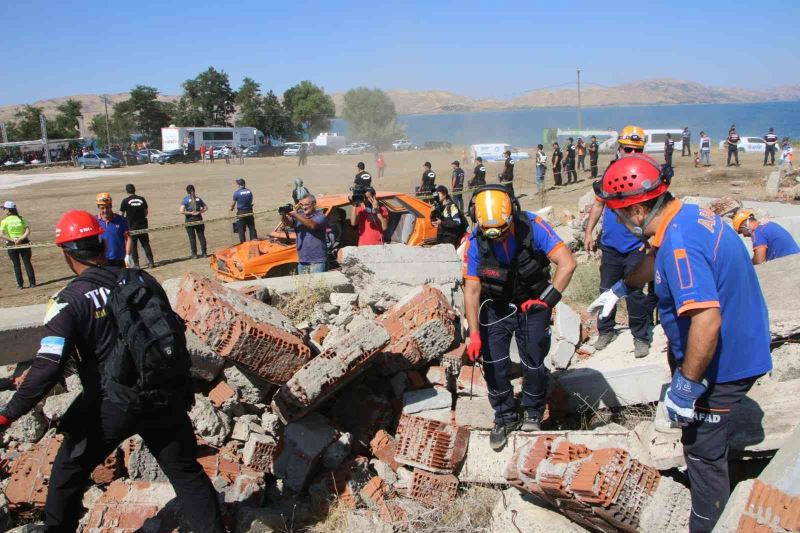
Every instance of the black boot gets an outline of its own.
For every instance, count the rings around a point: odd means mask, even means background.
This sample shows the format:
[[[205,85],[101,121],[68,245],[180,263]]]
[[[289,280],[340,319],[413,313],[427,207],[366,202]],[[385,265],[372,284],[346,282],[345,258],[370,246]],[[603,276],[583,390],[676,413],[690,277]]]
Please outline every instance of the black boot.
[[[518,420],[502,423],[495,423],[490,435],[490,446],[495,451],[499,451],[506,445],[508,436],[510,433],[519,429],[521,422]]]

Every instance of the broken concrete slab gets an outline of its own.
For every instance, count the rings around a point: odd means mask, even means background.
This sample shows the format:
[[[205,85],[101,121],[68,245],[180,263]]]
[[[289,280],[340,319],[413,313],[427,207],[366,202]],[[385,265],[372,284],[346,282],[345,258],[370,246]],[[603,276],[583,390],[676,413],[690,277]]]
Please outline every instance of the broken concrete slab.
[[[386,282],[414,286],[429,284],[461,283],[463,277],[461,260],[452,246],[442,244],[429,247],[415,247],[402,244],[390,244],[381,246],[345,247],[340,250],[338,259],[342,269],[342,273],[352,280],[356,288],[362,288],[369,284]]]
[[[579,345],[581,340],[580,336],[581,330],[581,316],[564,302],[559,302],[554,309],[553,326],[553,333],[555,337],[565,340],[574,346]]]
[[[329,423],[325,417],[317,413],[311,413],[303,418],[286,426],[281,443],[283,448],[275,461],[273,470],[276,477],[284,479],[286,488],[298,493],[303,489],[313,473],[325,449],[338,438],[339,434]]]
[[[564,369],[569,367],[572,360],[575,355],[576,350],[575,345],[563,339],[555,339],[545,359],[545,365],[550,371]]]
[[[244,296],[216,282],[193,273],[187,273],[181,280],[176,307],[176,311],[186,322],[188,328],[219,355],[235,362],[243,368],[257,376],[276,384],[283,384],[306,362],[312,358],[311,350],[303,343],[299,332],[289,320],[277,310],[259,301]]]
[[[797,311],[797,304],[800,300],[800,279],[797,275],[800,270],[800,254],[795,254],[757,265],[755,269],[758,276],[762,292],[766,301],[769,313],[770,331],[773,340],[787,338],[800,333],[800,315]]]
[[[48,425],[46,420],[42,414],[35,410],[29,412],[13,422],[2,434],[3,442],[7,443],[13,441],[24,443],[34,443],[39,441],[48,429]]]
[[[213,381],[219,374],[224,364],[224,359],[218,355],[190,330],[185,331],[186,342],[186,346],[190,356],[192,363],[190,370],[193,378],[209,382]]]
[[[800,378],[800,344],[793,342],[787,342],[772,350],[773,369],[770,374],[771,378],[777,381],[788,381]]]
[[[357,304],[358,299],[358,295],[354,293],[350,293],[332,292],[329,297],[330,303],[340,309],[348,308],[353,306]]]
[[[275,388],[273,385],[256,377],[245,373],[234,365],[226,367],[223,371],[225,381],[236,393],[238,401],[245,404],[254,405],[262,403],[264,399],[271,395]]]
[[[403,412],[407,414],[413,414],[422,411],[446,409],[449,411],[452,401],[452,396],[450,392],[444,389],[432,387],[430,388],[408,391],[403,394]]]
[[[0,309],[0,344],[3,348],[2,364],[8,364],[30,360],[37,352],[40,340],[44,335],[44,322],[46,311],[46,304],[32,305]]]
[[[303,366],[277,393],[272,403],[272,412],[280,416],[283,422],[295,420],[319,404],[365,369],[377,354],[389,341],[389,334],[383,326],[374,321],[364,321],[341,338],[336,347],[330,348]]]
[[[46,418],[52,423],[60,420],[63,415],[80,393],[77,391],[68,392],[49,396],[45,401],[42,410]]]
[[[780,172],[776,170],[770,173],[767,177],[766,181],[765,188],[766,193],[769,198],[773,198],[777,197],[780,183]]]
[[[530,496],[522,493],[515,488],[510,488],[503,491],[503,495],[492,512],[492,525],[490,531],[495,533],[521,531],[528,533],[551,533],[555,531],[566,533],[585,533],[587,530],[575,523],[565,516],[540,504]]]
[[[169,482],[169,480],[160,467],[156,459],[152,454],[139,436],[135,436],[131,438],[132,448],[127,463],[127,467],[129,478],[133,480],[140,480],[154,482]]]
[[[327,289],[333,292],[348,293],[353,293],[353,284],[342,271],[329,271],[322,273],[306,274],[290,276],[283,276],[232,282],[225,283],[225,286],[233,290],[239,290],[246,287],[253,287],[266,288],[274,295],[283,296],[297,292],[300,287],[317,287]]]
[[[221,447],[225,442],[232,429],[232,423],[230,417],[221,411],[217,410],[208,398],[195,393],[195,404],[188,413],[195,431],[195,434],[201,437],[214,446]]]

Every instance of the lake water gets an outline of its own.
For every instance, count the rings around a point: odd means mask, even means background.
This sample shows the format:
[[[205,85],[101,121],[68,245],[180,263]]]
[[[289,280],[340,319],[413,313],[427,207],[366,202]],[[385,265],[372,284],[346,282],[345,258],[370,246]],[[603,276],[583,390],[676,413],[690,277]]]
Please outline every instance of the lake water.
[[[771,126],[779,136],[800,137],[800,102],[771,102],[766,103],[666,105],[654,105],[583,108],[582,113],[583,129],[620,130],[625,124],[636,124],[648,129],[679,128],[690,126],[693,144],[698,140],[700,130],[707,131],[716,142],[726,137],[730,124],[736,124],[739,135],[763,137]],[[398,121],[406,128],[407,136],[412,143],[419,145],[429,141],[446,141],[456,145],[466,145],[478,143],[502,142],[518,146],[531,147],[542,141],[542,133],[545,128],[575,128],[577,124],[576,108],[538,108],[525,110],[495,111],[399,116]],[[346,121],[339,119],[333,121],[333,131],[346,134]]]

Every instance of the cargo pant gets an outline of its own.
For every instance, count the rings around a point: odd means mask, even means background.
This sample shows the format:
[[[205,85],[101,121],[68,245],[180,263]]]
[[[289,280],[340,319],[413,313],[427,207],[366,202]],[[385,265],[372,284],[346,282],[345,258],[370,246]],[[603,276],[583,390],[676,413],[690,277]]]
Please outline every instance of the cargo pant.
[[[550,310],[532,310],[527,313],[515,312],[509,316],[513,308],[496,308],[489,303],[481,310],[480,323],[489,325],[480,327],[481,338],[484,344],[482,350],[485,379],[487,383],[490,404],[494,410],[494,422],[503,424],[517,420],[519,416],[516,407],[512,385],[509,376],[511,362],[509,353],[511,338],[515,335],[521,362],[523,379],[522,408],[531,415],[541,419],[545,409],[548,375],[544,360],[550,348]]]

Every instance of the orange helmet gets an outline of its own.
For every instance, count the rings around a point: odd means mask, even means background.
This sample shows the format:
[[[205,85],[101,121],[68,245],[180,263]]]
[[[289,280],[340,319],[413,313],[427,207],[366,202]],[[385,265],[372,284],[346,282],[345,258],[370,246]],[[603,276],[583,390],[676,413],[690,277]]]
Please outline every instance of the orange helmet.
[[[623,129],[618,139],[620,146],[627,147],[637,150],[643,150],[645,146],[645,131],[640,127],[632,125],[626,125]]]
[[[103,192],[96,195],[96,203],[98,206],[103,205],[112,205],[112,199],[110,193],[106,192]]]
[[[733,218],[732,224],[735,231],[739,233],[742,226],[745,222],[754,216],[753,211],[744,209],[737,212]]]
[[[471,201],[473,207],[472,211],[473,217],[479,229],[486,237],[491,239],[501,237],[512,225],[514,210],[513,200],[504,186],[489,185],[481,188],[476,192]]]

